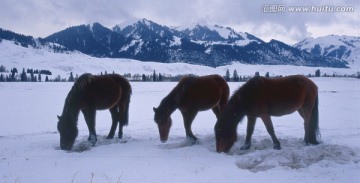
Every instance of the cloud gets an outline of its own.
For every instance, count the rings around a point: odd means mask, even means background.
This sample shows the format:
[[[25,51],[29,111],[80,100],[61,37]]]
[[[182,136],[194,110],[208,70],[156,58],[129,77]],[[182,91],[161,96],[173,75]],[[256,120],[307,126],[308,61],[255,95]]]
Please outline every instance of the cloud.
[[[319,36],[331,34],[344,34],[360,36],[359,29],[360,15],[359,17],[360,5],[354,0],[339,0],[331,2],[324,0],[312,1],[314,0],[260,0],[254,1],[232,0],[223,1],[221,0],[150,0],[94,0],[90,1],[78,0],[19,0],[15,1],[11,0],[2,0],[0,10],[0,27],[24,34],[43,37],[71,26],[98,22],[109,28],[130,18],[145,18],[164,25],[172,26],[188,24],[198,22],[204,22],[208,24],[216,24],[231,27],[238,31],[251,33],[267,41],[274,38],[291,44],[301,40],[308,36]],[[333,7],[346,6],[351,6],[355,8],[355,12],[290,12],[287,8],[295,6],[329,6]],[[265,13],[263,7],[270,5],[282,5],[286,7],[285,12],[271,13]]]

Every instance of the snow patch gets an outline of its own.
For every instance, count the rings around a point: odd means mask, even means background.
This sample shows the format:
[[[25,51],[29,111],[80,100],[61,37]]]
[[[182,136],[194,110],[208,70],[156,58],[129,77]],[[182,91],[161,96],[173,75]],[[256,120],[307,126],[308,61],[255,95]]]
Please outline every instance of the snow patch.
[[[239,151],[233,152],[241,155],[241,159],[236,162],[236,165],[241,169],[245,169],[255,173],[261,171],[265,171],[271,169],[280,167],[285,168],[296,169],[305,168],[316,164],[321,167],[336,166],[335,164],[359,163],[360,157],[355,150],[350,147],[332,144],[322,144],[314,146],[305,146],[301,139],[291,138],[286,138],[286,140],[281,140],[282,144],[282,150],[275,150],[268,146],[272,144],[270,140],[266,139],[254,144],[258,144],[250,150],[246,151]]]

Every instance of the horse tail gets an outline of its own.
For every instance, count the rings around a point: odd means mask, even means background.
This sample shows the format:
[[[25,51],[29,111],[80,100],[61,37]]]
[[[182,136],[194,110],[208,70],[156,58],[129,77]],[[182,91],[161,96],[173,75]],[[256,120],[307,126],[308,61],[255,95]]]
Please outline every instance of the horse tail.
[[[123,90],[121,98],[121,106],[123,106],[125,107],[123,113],[120,118],[120,124],[123,126],[127,126],[129,121],[129,108],[130,100],[132,92],[132,90],[131,86],[128,81],[125,81],[122,86],[123,88]]]
[[[310,127],[309,134],[309,143],[312,144],[319,144],[319,139],[320,141],[321,137],[319,126],[319,112],[318,107],[319,103],[318,94],[316,97],[316,100],[313,107],[310,120],[309,129]]]

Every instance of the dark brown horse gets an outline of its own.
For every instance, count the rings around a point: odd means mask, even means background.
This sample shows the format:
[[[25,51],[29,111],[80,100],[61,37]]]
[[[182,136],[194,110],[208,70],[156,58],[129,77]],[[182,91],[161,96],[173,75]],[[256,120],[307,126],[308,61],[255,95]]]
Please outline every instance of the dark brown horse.
[[[59,121],[57,127],[60,134],[60,147],[64,150],[69,150],[71,149],[78,134],[77,123],[79,114],[81,109],[89,130],[89,137],[88,139],[94,146],[97,141],[97,137],[95,127],[95,122],[96,110],[110,109],[112,120],[111,129],[107,137],[109,139],[113,138],[118,124],[119,122],[119,128],[118,137],[122,138],[123,134],[122,127],[128,124],[128,115],[131,92],[131,86],[127,80],[119,75],[114,74],[98,76],[94,76],[90,74],[83,74],[77,79],[66,98],[64,108],[61,116],[58,116]]]
[[[215,126],[216,146],[217,152],[228,152],[237,139],[236,129],[238,124],[246,114],[248,120],[245,144],[240,148],[243,150],[249,149],[251,145],[251,139],[254,129],[256,118],[260,117],[264,123],[268,132],[273,140],[274,149],[281,149],[280,143],[275,134],[271,118],[271,116],[280,116],[290,114],[297,110],[304,120],[305,135],[304,140],[306,144],[318,144],[319,133],[319,129],[318,125],[319,121],[318,116],[318,90],[316,85],[309,79],[301,75],[297,75],[274,79],[270,79],[262,77],[255,77],[251,79],[235,92],[229,101],[227,106]]]
[[[225,80],[220,75],[208,75],[210,76],[196,77],[185,77],[179,81],[177,85],[161,102],[158,108],[153,108],[154,112],[155,112],[154,119],[158,126],[161,141],[166,143],[172,122],[170,115],[177,109],[179,109],[183,117],[186,134],[191,143],[196,144],[197,139],[192,132],[191,125],[198,112],[210,109],[212,109],[217,118],[219,116],[221,111],[225,108],[229,95],[229,88]]]

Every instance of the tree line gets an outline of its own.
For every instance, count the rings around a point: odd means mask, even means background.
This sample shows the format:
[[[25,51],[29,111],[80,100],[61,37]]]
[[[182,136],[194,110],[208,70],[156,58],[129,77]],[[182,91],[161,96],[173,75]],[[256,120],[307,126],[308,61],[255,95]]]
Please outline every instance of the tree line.
[[[41,70],[35,69],[37,70],[31,69],[27,69],[23,68],[22,72],[19,72],[17,68],[13,68],[9,71],[7,70],[5,66],[1,65],[0,68],[0,82],[36,82],[40,81],[39,82],[43,81],[44,74],[45,76],[44,82],[45,81],[50,81],[48,76],[53,74],[48,70]]]
[[[9,72],[2,64],[0,67],[0,82],[62,82],[72,82],[76,81],[79,76],[78,74],[73,75],[73,72],[70,72],[69,76],[64,78],[58,75],[52,79],[48,77],[52,75],[52,72],[48,70],[31,69],[27,69],[23,68],[22,72],[19,72],[17,68],[12,68]],[[171,82],[176,82],[185,76],[197,76],[193,74],[166,75],[168,74],[157,73],[154,69],[153,74],[136,74],[126,73],[121,75],[130,81],[137,82],[160,82],[164,81]],[[223,76],[226,81],[231,82],[244,82],[248,80],[254,76],[260,76],[260,72],[255,72],[254,75],[240,75],[235,68],[231,74],[228,68],[224,76]],[[330,75],[325,73],[321,75],[320,68],[313,73],[306,76],[311,77],[349,77],[360,78],[360,72],[350,75],[340,75],[334,74]],[[282,77],[282,75],[274,75],[270,76],[269,72],[266,72],[264,77]],[[100,75],[104,75],[109,74],[105,71],[100,73]],[[115,74],[114,70],[112,73]]]

